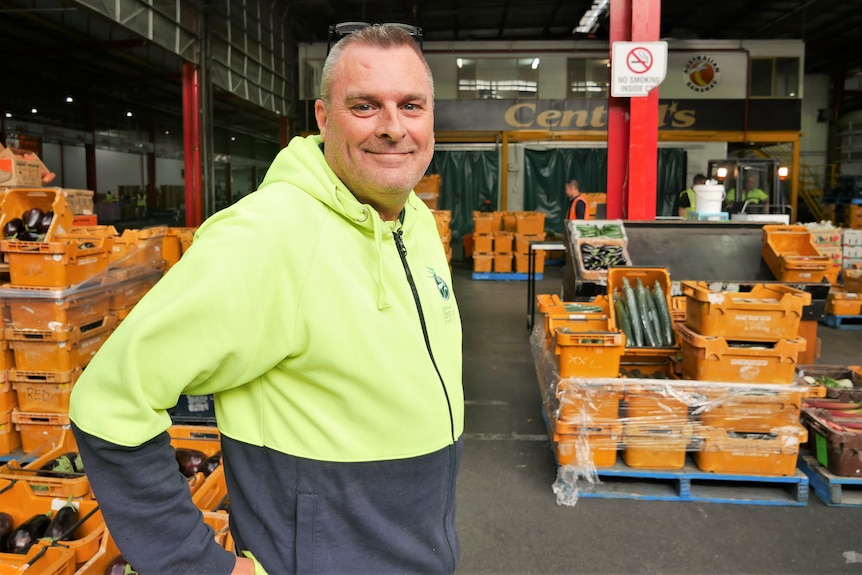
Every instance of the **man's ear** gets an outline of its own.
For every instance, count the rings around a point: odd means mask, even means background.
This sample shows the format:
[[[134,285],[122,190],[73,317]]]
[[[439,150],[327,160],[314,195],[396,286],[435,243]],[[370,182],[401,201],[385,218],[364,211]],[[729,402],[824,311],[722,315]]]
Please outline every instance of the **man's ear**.
[[[317,99],[315,102],[315,115],[316,121],[322,138],[325,142],[325,132],[328,118],[326,109],[322,99]]]

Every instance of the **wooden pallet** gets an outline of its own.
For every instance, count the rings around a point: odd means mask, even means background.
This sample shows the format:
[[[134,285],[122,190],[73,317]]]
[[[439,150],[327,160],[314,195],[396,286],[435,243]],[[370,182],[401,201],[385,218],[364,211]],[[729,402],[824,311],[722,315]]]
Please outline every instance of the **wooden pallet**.
[[[586,480],[578,482],[579,498],[609,498],[672,501],[694,501],[716,503],[778,506],[807,506],[809,478],[798,469],[792,476],[772,476],[714,473],[701,471],[689,457],[684,467],[679,470],[651,470],[631,468],[619,461],[612,467],[596,470],[600,483],[590,484]]]
[[[827,314],[820,321],[824,324],[830,327],[841,330],[862,330],[862,315],[857,315],[839,316]]]
[[[810,484],[817,496],[825,503],[830,506],[857,507],[862,507],[862,477],[845,477],[834,475],[816,461],[816,457],[805,455],[799,458],[799,469],[809,477]]]

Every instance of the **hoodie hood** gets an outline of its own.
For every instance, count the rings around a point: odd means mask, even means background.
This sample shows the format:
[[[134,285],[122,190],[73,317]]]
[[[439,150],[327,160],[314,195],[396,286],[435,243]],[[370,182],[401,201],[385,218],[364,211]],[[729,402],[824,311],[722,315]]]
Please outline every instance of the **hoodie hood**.
[[[418,199],[412,191],[408,197],[403,218],[399,221],[385,222],[372,206],[360,202],[327,164],[323,154],[323,142],[319,135],[304,137],[295,137],[275,158],[259,188],[260,191],[269,186],[282,186],[286,184],[300,190],[324,204],[332,211],[349,221],[353,225],[374,238],[377,260],[378,309],[386,309],[391,305],[389,292],[384,281],[382,249],[384,235],[390,235],[397,230],[409,231],[416,217]]]

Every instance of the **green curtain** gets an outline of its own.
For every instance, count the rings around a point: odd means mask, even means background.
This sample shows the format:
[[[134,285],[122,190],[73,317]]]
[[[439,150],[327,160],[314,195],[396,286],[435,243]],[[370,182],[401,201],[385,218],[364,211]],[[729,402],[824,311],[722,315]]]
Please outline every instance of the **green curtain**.
[[[569,201],[564,192],[565,182],[571,179],[578,179],[580,191],[586,193],[605,193],[607,181],[607,152],[606,148],[580,149],[524,150],[524,205],[526,210],[543,211],[546,215],[546,230],[562,233],[563,219]],[[678,207],[678,195],[685,187],[685,177],[687,166],[687,152],[680,148],[659,148],[657,156],[657,173],[656,216],[676,216]]]
[[[681,148],[659,148],[657,174],[657,201],[656,212],[657,216],[678,216],[679,194],[688,187],[685,180],[687,169],[687,151]]]
[[[579,149],[524,150],[524,209],[530,211],[539,211],[547,213],[545,228],[561,235],[565,211],[568,205],[568,199],[565,194],[565,182],[571,179],[578,179],[580,191],[586,193],[602,193],[606,191],[607,171],[607,151],[603,149]]]
[[[495,210],[499,209],[498,203],[499,173],[499,155],[496,149],[486,150],[436,150],[426,174],[440,174],[441,178],[440,192],[437,207],[442,210],[451,210],[452,216],[450,223],[453,238],[458,239],[472,232],[473,226],[472,212],[480,207],[487,198]]]

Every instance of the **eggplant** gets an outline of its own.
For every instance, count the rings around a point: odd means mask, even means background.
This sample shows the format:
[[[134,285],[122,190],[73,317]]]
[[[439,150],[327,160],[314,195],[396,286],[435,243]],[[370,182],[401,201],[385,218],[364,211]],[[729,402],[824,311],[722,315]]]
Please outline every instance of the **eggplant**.
[[[14,529],[14,521],[11,515],[4,512],[0,512],[0,552],[6,552],[6,541],[7,539]]]
[[[20,218],[13,218],[4,224],[3,231],[3,235],[4,239],[16,239],[21,232],[24,231],[24,221]]]
[[[20,554],[25,554],[36,541],[44,535],[51,521],[50,517],[51,513],[50,511],[44,514],[39,514],[32,517],[22,524],[10,534],[7,540],[7,551],[11,553]]]
[[[46,234],[52,222],[54,215],[54,211],[48,211],[43,214],[38,221],[34,229],[40,234]]]
[[[221,465],[221,452],[219,451],[209,457],[204,461],[200,467],[200,471],[207,477]]]
[[[124,558],[122,555],[119,555],[108,564],[103,572],[103,575],[138,575],[136,571],[132,567]]]
[[[44,216],[44,212],[40,209],[35,207],[28,210],[23,213],[22,218],[25,227],[29,230],[35,231],[36,230],[40,220]]]
[[[17,239],[21,241],[39,241],[40,237],[39,234],[34,231],[29,230],[24,228],[18,235]]]
[[[208,458],[205,454],[199,450],[183,448],[177,448],[175,451],[176,460],[177,460],[180,472],[186,477],[190,477],[199,471],[203,463]]]
[[[74,497],[70,495],[65,505],[57,511],[50,523],[43,536],[49,538],[53,541],[57,541],[62,536],[78,521],[79,515],[78,508],[72,502]]]
[[[78,453],[74,452],[68,452],[50,461],[42,466],[37,474],[41,476],[56,477],[64,478],[73,477],[83,472],[83,463]]]

